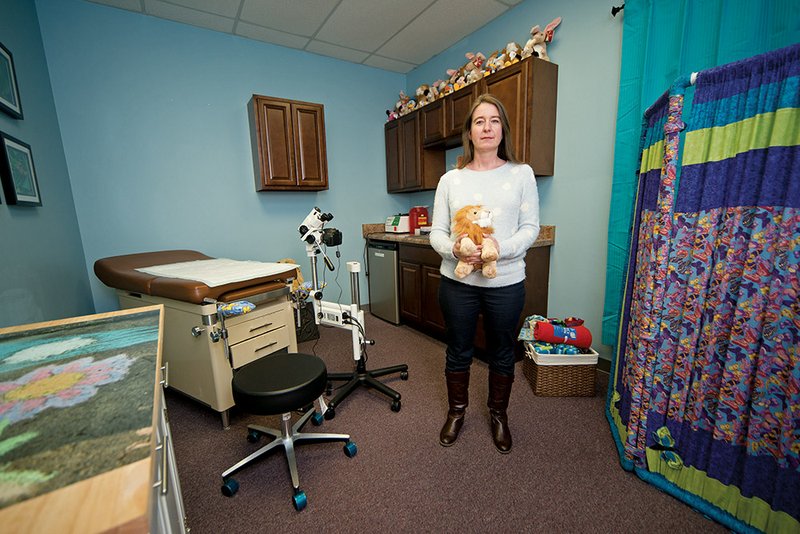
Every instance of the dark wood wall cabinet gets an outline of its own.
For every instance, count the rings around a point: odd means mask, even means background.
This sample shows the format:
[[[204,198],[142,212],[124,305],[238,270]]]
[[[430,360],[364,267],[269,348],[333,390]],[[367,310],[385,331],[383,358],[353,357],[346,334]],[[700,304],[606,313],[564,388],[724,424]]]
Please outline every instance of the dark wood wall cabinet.
[[[328,189],[324,112],[324,105],[264,96],[253,95],[249,107],[256,187],[256,191],[315,191]]]
[[[399,271],[400,316],[401,322],[444,341],[445,333],[445,324],[439,305],[438,294],[441,277],[440,270],[441,256],[429,246],[400,243],[399,249]],[[525,317],[535,314],[547,316],[550,252],[550,246],[539,246],[529,249],[526,256],[525,301],[522,315],[517,326],[517,332],[521,327]],[[482,352],[486,347],[485,334],[482,320],[480,318],[475,340],[475,347]]]
[[[551,176],[554,172],[555,136],[558,65],[535,58],[528,58],[488,76],[385,125],[387,180],[387,190],[391,193],[408,192],[435,189],[445,166],[445,150],[461,146],[462,125],[474,100],[480,94],[491,93],[502,101],[508,113],[517,158],[531,165],[537,176]]]
[[[444,172],[445,163],[444,152],[440,151],[425,150],[421,142],[422,129],[420,123],[426,119],[418,113],[412,113],[401,118],[387,123],[385,130],[387,173],[387,191],[392,192],[406,192],[435,189],[441,176]]]

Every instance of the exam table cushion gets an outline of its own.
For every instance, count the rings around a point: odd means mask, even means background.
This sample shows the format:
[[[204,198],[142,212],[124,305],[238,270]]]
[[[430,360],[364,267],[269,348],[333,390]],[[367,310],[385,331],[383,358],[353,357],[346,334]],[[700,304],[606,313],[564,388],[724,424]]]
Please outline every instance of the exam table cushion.
[[[110,257],[97,260],[94,265],[95,274],[106,286],[131,292],[173,299],[196,304],[202,304],[206,298],[226,302],[245,298],[249,296],[277,289],[285,285],[286,280],[295,276],[295,266],[287,264],[287,272],[211,287],[198,281],[152,275],[135,270],[146,267],[199,260],[214,259],[194,250],[168,250],[164,251],[140,253]]]

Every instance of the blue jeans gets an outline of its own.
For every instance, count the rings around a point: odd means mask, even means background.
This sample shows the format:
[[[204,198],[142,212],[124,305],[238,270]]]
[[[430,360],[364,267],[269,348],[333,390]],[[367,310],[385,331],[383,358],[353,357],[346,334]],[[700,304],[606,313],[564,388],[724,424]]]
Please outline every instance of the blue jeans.
[[[525,294],[524,282],[504,287],[490,288],[477,287],[461,283],[442,275],[439,291],[439,301],[446,325],[446,370],[456,372],[469,370],[474,354],[474,342],[479,313],[483,313],[487,353],[490,371],[506,376],[513,376],[515,360],[514,349],[518,333],[516,328],[523,309]]]

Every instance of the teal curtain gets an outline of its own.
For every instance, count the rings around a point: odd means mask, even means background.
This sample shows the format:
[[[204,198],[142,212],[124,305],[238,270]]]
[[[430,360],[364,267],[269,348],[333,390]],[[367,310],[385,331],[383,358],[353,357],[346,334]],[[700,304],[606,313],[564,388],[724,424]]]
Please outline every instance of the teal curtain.
[[[617,346],[622,295],[631,233],[631,223],[638,172],[640,135],[642,130],[642,117],[646,109],[681,76],[752,56],[800,42],[800,0],[626,0],[623,12],[624,21],[622,55],[613,178],[608,235],[608,256],[602,337],[603,344]]]

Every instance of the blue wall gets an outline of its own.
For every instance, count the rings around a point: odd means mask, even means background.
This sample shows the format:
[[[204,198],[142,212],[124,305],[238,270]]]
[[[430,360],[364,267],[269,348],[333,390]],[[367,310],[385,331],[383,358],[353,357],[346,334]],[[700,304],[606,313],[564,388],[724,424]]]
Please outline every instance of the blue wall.
[[[173,248],[197,249],[211,256],[269,261],[290,257],[298,261],[308,279],[310,266],[296,228],[314,205],[336,216],[330,225],[343,231],[341,282],[344,302],[350,302],[349,278],[343,262],[363,259],[362,223],[383,221],[388,214],[407,209],[408,198],[386,195],[383,126],[387,104],[405,83],[405,76],[77,0],[36,0],[50,72],[95,302],[98,312],[117,308],[114,293],[95,278],[91,268],[97,259],[113,255]],[[255,192],[247,106],[253,93],[321,103],[325,109],[330,190],[317,193]],[[339,291],[325,295],[335,300]]]
[[[39,207],[9,206],[5,195],[0,206],[0,308],[0,327],[89,314],[94,311],[72,194],[35,6],[32,1],[14,0],[0,0],[0,41],[13,55],[24,119],[18,120],[0,112],[0,131],[31,145],[43,206]]]
[[[543,25],[559,15],[564,19],[548,49],[559,70],[556,175],[539,179],[543,223],[557,226],[557,239],[552,251],[549,309],[551,316],[579,315],[598,335],[601,327],[606,245],[622,23],[610,16],[610,4],[588,0],[527,0],[405,76],[77,0],[35,0],[69,176],[85,255],[85,266],[97,312],[117,308],[113,292],[97,280],[92,271],[94,260],[111,255],[170,248],[194,248],[213,256],[270,261],[287,256],[297,259],[308,278],[308,261],[295,229],[314,204],[336,215],[332,225],[343,231],[342,261],[364,259],[360,224],[377,221],[417,204],[432,205],[432,192],[388,196],[385,189],[384,109],[393,105],[401,88],[411,93],[420,83],[430,83],[465,61],[465,51],[490,53],[512,40],[524,45],[534,24]],[[255,193],[246,105],[253,93],[324,103],[331,189],[317,193]],[[22,250],[22,264],[40,270],[43,260]],[[346,271],[338,276],[345,303],[349,298]],[[45,185],[42,192],[47,204],[53,186]],[[362,279],[363,300],[369,299]],[[338,290],[326,295],[336,301]],[[65,215],[64,226],[75,225]],[[447,157],[453,163],[456,150]]]

